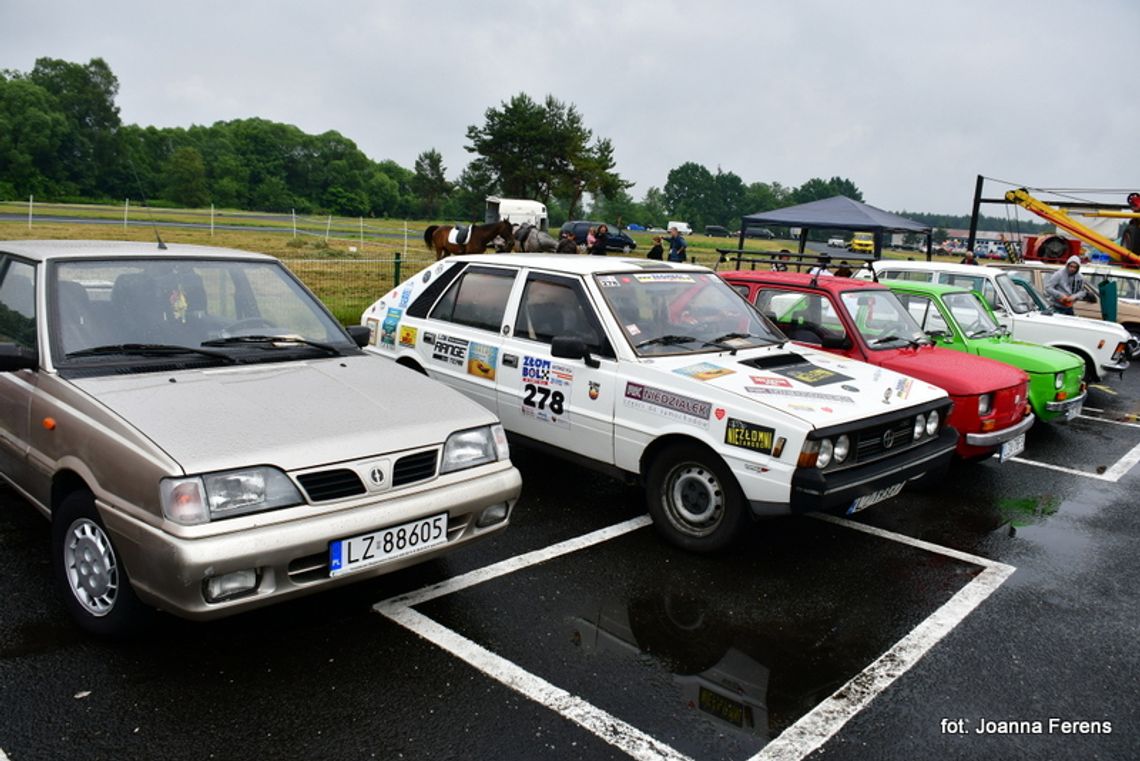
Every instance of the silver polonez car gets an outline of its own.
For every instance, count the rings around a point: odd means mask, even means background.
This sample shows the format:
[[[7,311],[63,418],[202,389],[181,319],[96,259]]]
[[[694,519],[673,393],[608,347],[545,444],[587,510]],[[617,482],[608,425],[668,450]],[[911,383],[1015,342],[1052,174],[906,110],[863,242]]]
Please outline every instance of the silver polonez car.
[[[52,564],[67,607],[84,628],[103,635],[135,630],[155,607],[192,619],[213,618],[404,567],[504,528],[522,487],[499,422],[490,412],[440,384],[361,351],[367,329],[345,330],[281,263],[269,256],[209,247],[96,242],[26,241],[0,243],[0,476],[52,521]]]

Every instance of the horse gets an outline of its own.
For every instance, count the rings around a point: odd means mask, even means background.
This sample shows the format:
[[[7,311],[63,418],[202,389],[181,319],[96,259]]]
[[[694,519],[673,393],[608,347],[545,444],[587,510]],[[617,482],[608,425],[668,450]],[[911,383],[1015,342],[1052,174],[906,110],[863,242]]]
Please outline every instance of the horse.
[[[481,225],[473,225],[468,228],[466,240],[462,243],[453,242],[448,239],[454,227],[446,225],[441,226],[433,225],[426,229],[423,237],[426,246],[436,252],[437,261],[448,255],[470,253],[482,253],[494,244],[497,251],[513,251],[515,243],[512,226],[509,220],[502,220],[498,222]],[[494,242],[497,238],[503,241],[501,246]]]
[[[552,252],[556,251],[558,243],[553,237],[533,224],[523,223],[515,232],[515,237],[519,250],[526,252]]]

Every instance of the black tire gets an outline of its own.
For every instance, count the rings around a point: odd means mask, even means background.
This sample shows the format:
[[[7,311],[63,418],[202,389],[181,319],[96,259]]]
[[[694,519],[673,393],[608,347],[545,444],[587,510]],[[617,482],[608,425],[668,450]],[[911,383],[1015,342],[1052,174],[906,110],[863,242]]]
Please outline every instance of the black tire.
[[[153,612],[141,603],[134,592],[122,563],[97,512],[92,495],[86,491],[77,491],[68,495],[53,513],[52,538],[52,560],[57,586],[69,612],[81,628],[95,635],[116,638],[137,634],[145,628]]]
[[[694,444],[675,444],[662,451],[649,466],[646,481],[646,495],[648,510],[658,530],[671,543],[685,550],[703,553],[713,552],[723,549],[739,538],[748,522],[749,512],[739,485],[721,458],[707,448]]]

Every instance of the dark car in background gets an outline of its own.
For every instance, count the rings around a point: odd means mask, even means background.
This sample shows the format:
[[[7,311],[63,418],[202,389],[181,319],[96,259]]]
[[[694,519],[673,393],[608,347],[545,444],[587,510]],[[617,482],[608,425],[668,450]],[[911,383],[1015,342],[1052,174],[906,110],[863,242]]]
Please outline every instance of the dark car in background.
[[[636,249],[637,244],[630,236],[607,223],[583,220],[573,220],[562,224],[561,232],[572,232],[578,245],[582,246],[586,245],[587,235],[591,227],[596,228],[605,223],[608,229],[607,250],[618,251],[625,253]]]
[[[729,237],[732,235],[726,227],[718,225],[705,225],[705,235],[711,237]]]

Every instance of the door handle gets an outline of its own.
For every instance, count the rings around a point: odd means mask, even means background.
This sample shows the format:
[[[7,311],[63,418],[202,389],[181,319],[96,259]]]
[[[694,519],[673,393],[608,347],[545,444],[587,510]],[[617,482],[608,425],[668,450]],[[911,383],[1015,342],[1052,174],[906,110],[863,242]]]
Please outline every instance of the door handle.
[[[507,367],[518,368],[518,356],[511,354],[503,354],[503,365]]]

